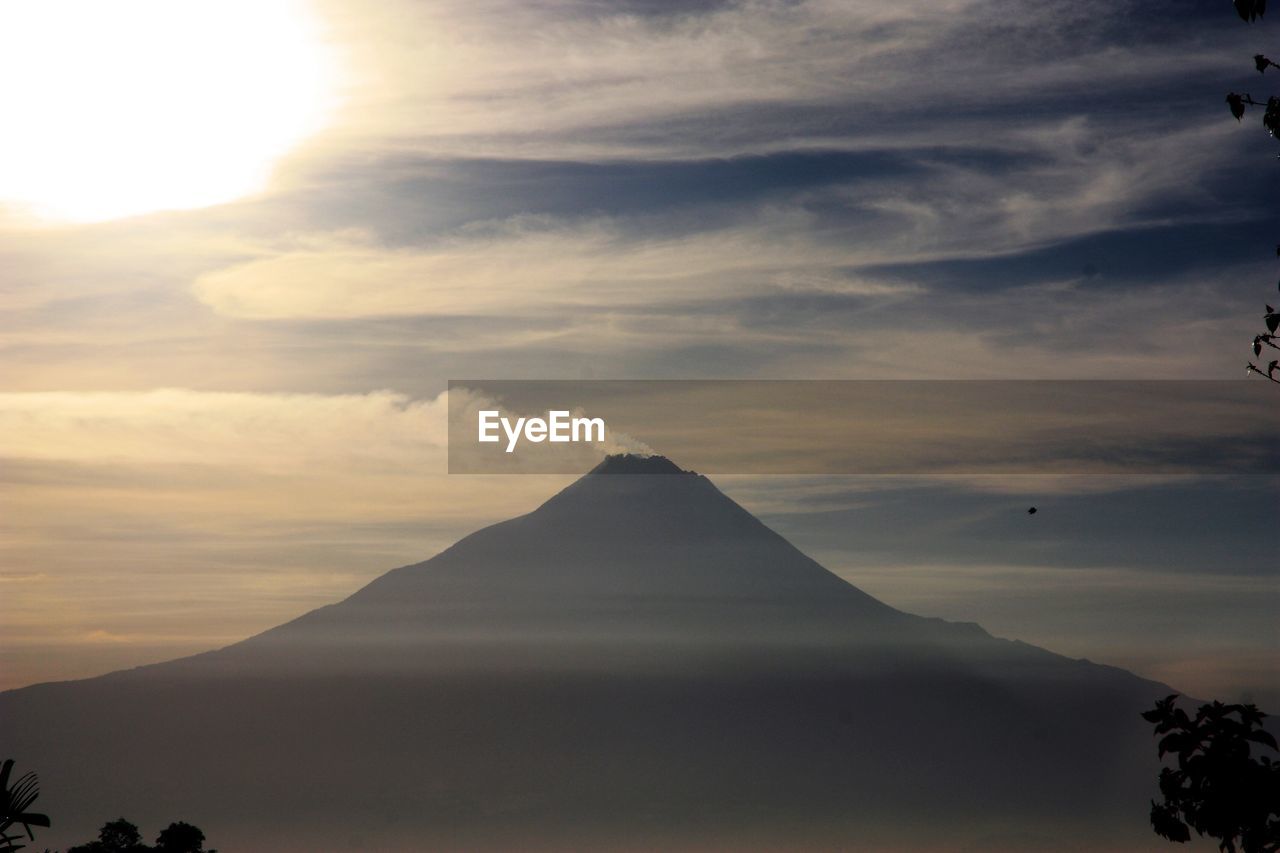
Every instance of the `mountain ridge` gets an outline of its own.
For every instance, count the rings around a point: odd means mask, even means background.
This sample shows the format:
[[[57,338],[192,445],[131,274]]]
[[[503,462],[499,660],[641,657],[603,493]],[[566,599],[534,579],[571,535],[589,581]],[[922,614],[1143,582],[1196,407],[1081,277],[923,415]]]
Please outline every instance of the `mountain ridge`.
[[[429,558],[389,570],[347,596],[227,646],[179,658],[102,674],[98,679],[138,673],[151,675],[188,664],[229,658],[233,666],[253,667],[238,657],[263,655],[265,645],[304,632],[336,662],[352,635],[342,624],[347,607],[361,607],[360,620],[411,619],[429,642],[479,640],[477,636],[430,630],[441,625],[445,614],[460,607],[472,621],[488,608],[480,629],[502,634],[499,624],[511,622],[510,604],[527,611],[532,593],[548,591],[523,584],[518,597],[511,594],[512,575],[486,581],[504,586],[473,591],[458,582],[458,573],[473,573],[489,559],[504,559],[513,546],[500,544],[496,549],[489,539],[525,526],[568,517],[574,525],[597,513],[617,518],[619,500],[629,508],[638,495],[650,494],[643,507],[652,513],[656,502],[671,522],[705,536],[706,507],[710,504],[728,530],[716,530],[711,551],[723,552],[726,538],[747,534],[758,536],[768,549],[762,556],[755,540],[750,550],[772,570],[781,554],[807,576],[805,585],[756,588],[748,595],[735,588],[743,579],[736,574],[714,576],[710,585],[682,588],[678,594],[638,596],[636,583],[652,584],[655,578],[628,575],[629,588],[599,590],[615,609],[654,605],[640,616],[644,625],[660,628],[652,638],[631,628],[614,638],[598,624],[585,625],[576,638],[570,629],[575,615],[570,608],[551,608],[545,616],[555,621],[559,645],[598,645],[611,653],[610,640],[643,647],[646,640],[672,645],[671,633],[679,628],[689,632],[706,611],[693,607],[683,620],[672,609],[675,603],[734,604],[742,609],[753,631],[719,622],[714,627],[726,639],[714,648],[720,654],[788,639],[798,647],[840,643],[857,648],[869,643],[996,643],[1027,653],[1134,674],[1120,668],[1071,658],[1019,640],[995,637],[979,624],[908,614],[880,601],[818,564],[718,489],[707,477],[681,468],[664,456],[610,455],[596,467],[528,513],[478,529]],[[525,642],[547,641],[547,630],[524,621]],[[383,638],[417,652],[417,638],[401,632]],[[556,530],[551,537],[556,558],[563,559],[563,547],[572,532]],[[586,587],[582,576],[576,576],[556,589],[557,594]],[[617,525],[595,529],[610,544],[618,533]],[[644,567],[654,558],[650,548],[634,555]],[[316,633],[337,638],[336,647],[313,638]],[[472,664],[489,665],[494,662],[483,656],[468,658]],[[431,585],[445,572],[453,583]],[[766,634],[769,616],[781,622]],[[535,574],[534,587],[544,583],[546,574]],[[705,511],[691,512],[690,499]],[[618,616],[614,623],[625,626],[628,620]],[[849,620],[871,620],[869,627]],[[607,654],[597,664],[613,661]],[[479,546],[480,555],[466,554]],[[364,665],[358,656],[351,665]]]
[[[711,481],[658,456],[604,462],[531,512],[475,531],[429,559],[389,571],[342,600],[222,649],[87,680],[42,684],[0,694],[0,725],[18,758],[39,770],[56,827],[47,844],[86,837],[105,817],[123,813],[147,824],[182,815],[204,827],[223,849],[298,851],[367,845],[372,849],[700,849],[731,832],[750,849],[842,848],[857,840],[876,849],[947,849],[989,837],[993,826],[1018,831],[1018,850],[1054,849],[1064,839],[1091,849],[1142,850],[1148,840],[1144,817],[1158,767],[1141,711],[1170,689],[1125,672],[989,635],[977,625],[913,616],[884,604],[820,566],[721,492]],[[334,784],[334,773],[362,784]]]

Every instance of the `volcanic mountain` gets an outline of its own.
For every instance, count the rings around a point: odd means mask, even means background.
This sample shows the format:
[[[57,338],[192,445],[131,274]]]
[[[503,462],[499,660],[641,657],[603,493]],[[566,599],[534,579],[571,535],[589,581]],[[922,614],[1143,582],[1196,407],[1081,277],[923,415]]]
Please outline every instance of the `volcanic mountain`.
[[[40,842],[82,840],[119,813],[151,827],[179,819],[197,823],[223,851],[491,849],[1159,849],[1145,824],[1157,769],[1151,737],[1138,714],[1170,689],[1122,671],[992,637],[975,625],[922,618],[892,609],[822,568],[698,475],[659,457],[615,456],[529,514],[478,531],[427,561],[390,571],[344,600],[222,650],[82,681],[39,685],[0,694],[0,727],[6,752],[40,773],[55,831]]]

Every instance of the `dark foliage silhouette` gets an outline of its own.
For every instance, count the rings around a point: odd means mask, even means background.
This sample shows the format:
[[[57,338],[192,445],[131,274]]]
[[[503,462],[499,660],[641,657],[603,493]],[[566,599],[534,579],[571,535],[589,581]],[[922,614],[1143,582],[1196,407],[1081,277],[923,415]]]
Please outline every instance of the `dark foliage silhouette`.
[[[122,817],[104,824],[97,840],[69,848],[65,853],[217,853],[216,850],[204,850],[205,835],[199,828],[181,821],[173,823],[159,833],[154,847],[144,845],[138,827]]]
[[[1280,763],[1265,755],[1254,758],[1255,748],[1277,749],[1276,739],[1261,727],[1265,715],[1253,705],[1213,703],[1200,706],[1194,718],[1176,706],[1176,693],[1157,702],[1155,708],[1141,715],[1155,725],[1160,757],[1173,756],[1177,766],[1163,768],[1158,781],[1163,803],[1152,802],[1150,817],[1154,832],[1168,840],[1181,843],[1190,840],[1190,831],[1216,839],[1223,853],[1275,853],[1280,850]]]
[[[149,849],[142,844],[142,837],[136,825],[122,817],[102,825],[97,840],[69,848],[66,853],[135,853]]]
[[[1233,4],[1238,14],[1244,21],[1249,22],[1253,21],[1260,17],[1265,13],[1266,5],[1266,0],[1234,0]]]
[[[1262,124],[1273,138],[1280,139],[1280,96],[1270,96],[1264,101],[1254,99],[1249,93],[1229,92],[1225,100],[1233,117],[1239,121],[1243,119],[1249,107],[1263,108]],[[1260,358],[1263,347],[1280,350],[1280,335],[1276,334],[1280,326],[1280,313],[1268,303],[1263,318],[1267,331],[1254,336],[1251,347],[1254,357]],[[1266,0],[1234,0],[1234,6],[1241,19],[1250,23],[1259,20],[1265,14]],[[1280,385],[1280,359],[1269,361],[1264,370],[1253,361],[1247,362],[1247,374],[1260,376]],[[1261,53],[1253,56],[1254,66],[1259,73],[1264,74],[1271,68],[1280,68],[1280,64]],[[1276,254],[1280,257],[1280,244]]]
[[[38,780],[35,773],[28,772],[10,782],[15,761],[9,759],[0,764],[0,851],[14,851],[22,849],[27,845],[19,842],[24,832],[28,840],[34,840],[33,827],[50,827],[50,820],[46,815],[28,811],[39,795]]]
[[[160,833],[156,841],[155,850],[161,853],[203,853],[205,836],[201,830],[190,824],[179,821],[172,824]]]

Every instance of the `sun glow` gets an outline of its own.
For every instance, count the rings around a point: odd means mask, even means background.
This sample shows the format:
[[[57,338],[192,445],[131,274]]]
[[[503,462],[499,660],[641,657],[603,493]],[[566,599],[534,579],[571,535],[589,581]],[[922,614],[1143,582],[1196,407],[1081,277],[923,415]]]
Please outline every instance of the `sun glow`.
[[[159,210],[196,208],[230,201],[265,189],[277,160],[326,124],[335,107],[336,63],[313,14],[302,0],[5,0],[0,5],[0,112],[5,122],[0,138],[0,204],[12,213],[72,221],[101,221]]]

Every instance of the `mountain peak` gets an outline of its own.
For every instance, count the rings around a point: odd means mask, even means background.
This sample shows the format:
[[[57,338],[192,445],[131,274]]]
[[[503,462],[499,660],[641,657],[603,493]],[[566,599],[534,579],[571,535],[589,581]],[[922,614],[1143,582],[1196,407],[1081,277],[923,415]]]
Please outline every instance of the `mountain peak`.
[[[657,455],[645,456],[626,453],[609,455],[588,473],[593,474],[692,474],[692,472],[682,469],[664,456]]]

